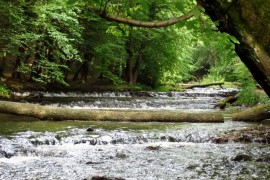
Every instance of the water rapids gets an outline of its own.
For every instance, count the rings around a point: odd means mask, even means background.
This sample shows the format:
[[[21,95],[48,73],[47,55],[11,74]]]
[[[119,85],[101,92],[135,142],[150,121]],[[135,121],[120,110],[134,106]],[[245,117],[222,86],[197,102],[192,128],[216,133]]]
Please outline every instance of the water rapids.
[[[140,123],[120,122],[116,123],[108,122],[60,121],[41,121],[31,118],[0,114],[0,179],[10,180],[19,179],[61,179],[65,180],[90,179],[94,177],[106,177],[113,179],[143,180],[198,179],[270,179],[270,147],[268,143],[259,143],[255,137],[250,143],[243,143],[235,141],[221,142],[217,143],[216,140],[219,134],[251,128],[270,127],[268,120],[262,124],[255,124],[231,121],[228,114],[225,123],[213,123],[209,124],[203,123]],[[127,109],[131,108],[157,110],[161,108],[170,109],[180,109],[184,106],[188,110],[203,110],[212,111],[213,104],[226,95],[222,90],[207,95],[207,91],[215,90],[190,90],[190,94],[172,93],[153,93],[148,97],[135,97],[128,93],[108,94],[107,96],[93,93],[86,94],[70,93],[44,93],[41,99],[25,99],[30,102],[70,108],[114,108]],[[117,101],[118,107],[111,105],[105,106],[106,102]],[[101,105],[92,105],[99,101]],[[141,107],[143,101],[146,105]],[[187,108],[189,101],[191,105]],[[199,101],[201,105],[196,106]],[[82,101],[81,106],[77,105]]]

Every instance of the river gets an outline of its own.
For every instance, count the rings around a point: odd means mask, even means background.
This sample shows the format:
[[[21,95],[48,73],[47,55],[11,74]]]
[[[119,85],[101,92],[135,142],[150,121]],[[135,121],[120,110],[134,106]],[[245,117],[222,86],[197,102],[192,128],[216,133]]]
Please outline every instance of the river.
[[[249,143],[243,143],[232,141],[221,143],[215,141],[217,136],[228,131],[234,131],[251,128],[270,127],[269,120],[259,124],[255,123],[234,122],[230,121],[230,110],[222,111],[226,115],[225,123],[162,123],[152,122],[146,123],[116,122],[54,121],[41,121],[31,118],[4,114],[0,114],[0,179],[10,180],[17,179],[91,179],[96,176],[109,177],[113,179],[121,178],[133,180],[180,179],[270,179],[270,145],[266,143],[260,143],[255,139]],[[145,109],[152,110],[185,109],[189,111],[221,111],[213,108],[216,102],[235,90],[194,89],[183,93],[176,92],[166,93],[151,93],[146,96],[135,97],[128,92],[109,93],[43,93],[43,97],[38,99],[28,99],[29,102],[71,108],[100,109]]]

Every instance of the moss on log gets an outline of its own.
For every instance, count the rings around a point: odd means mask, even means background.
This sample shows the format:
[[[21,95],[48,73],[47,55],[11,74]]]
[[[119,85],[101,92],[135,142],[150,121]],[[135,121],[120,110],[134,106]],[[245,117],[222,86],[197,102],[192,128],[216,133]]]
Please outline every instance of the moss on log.
[[[59,108],[51,107],[47,106],[43,106],[35,104],[23,103],[14,102],[0,101],[0,113],[4,113],[11,114],[28,116],[38,118],[42,120],[79,120],[102,121],[120,121],[143,122],[149,122],[153,121],[158,122],[213,122],[211,123],[220,122],[224,122],[223,115],[218,113],[204,112],[197,112],[171,111],[137,111],[133,110],[129,111],[123,110],[91,110],[81,109]]]
[[[220,107],[218,108],[222,109],[226,109],[225,108],[228,103],[230,104],[234,103],[237,99],[237,96],[229,96],[221,100],[216,104],[214,108]]]
[[[234,121],[240,121],[253,122],[257,122],[262,121],[268,119],[270,119],[270,104],[266,104],[268,105],[259,105],[255,107],[248,109],[238,113],[233,114],[232,119]]]

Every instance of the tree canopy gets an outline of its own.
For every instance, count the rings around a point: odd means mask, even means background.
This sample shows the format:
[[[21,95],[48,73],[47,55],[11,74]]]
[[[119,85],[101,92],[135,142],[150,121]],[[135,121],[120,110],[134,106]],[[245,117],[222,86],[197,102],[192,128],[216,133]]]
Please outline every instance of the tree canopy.
[[[234,71],[239,67],[240,61],[234,50],[235,44],[240,43],[237,39],[229,34],[218,31],[220,19],[210,19],[205,13],[211,4],[204,1],[197,1],[152,0],[148,1],[142,0],[127,1],[119,0],[75,0],[53,1],[49,0],[43,1],[6,1],[0,0],[1,11],[0,9],[1,18],[0,31],[1,37],[0,49],[1,77],[11,71],[13,78],[30,81],[36,81],[41,83],[50,84],[60,83],[66,85],[72,80],[80,80],[84,82],[90,79],[96,81],[109,81],[115,84],[126,83],[132,84],[137,83],[155,87],[161,84],[169,83],[173,84],[195,80],[216,81],[238,81],[242,74]],[[225,6],[230,7],[231,3]]]

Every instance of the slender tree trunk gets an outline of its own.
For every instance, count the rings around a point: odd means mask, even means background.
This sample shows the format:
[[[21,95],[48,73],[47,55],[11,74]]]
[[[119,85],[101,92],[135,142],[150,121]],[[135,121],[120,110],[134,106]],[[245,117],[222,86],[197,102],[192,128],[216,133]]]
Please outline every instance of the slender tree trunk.
[[[142,56],[143,55],[139,54],[136,59],[135,65],[132,71],[132,83],[136,83],[137,81],[137,79],[140,67],[142,60]]]
[[[40,52],[41,54],[42,48],[42,47],[37,46],[35,52],[36,52],[35,54],[35,58],[32,64],[31,68],[30,81],[33,81],[34,79],[39,77],[42,72],[42,69],[38,66],[38,62],[37,61],[41,59]]]
[[[0,65],[0,77],[3,77],[4,75],[4,71],[6,60],[6,55],[5,55],[1,58]]]
[[[82,64],[81,79],[82,80],[85,82],[86,82],[88,76],[89,70],[89,65],[88,61],[84,61],[84,63]]]
[[[92,60],[93,58],[93,54],[91,53],[85,53],[84,56],[84,60],[83,62],[75,73],[73,79],[73,81],[77,80],[79,75],[80,73],[81,75],[81,80],[86,81],[89,73],[89,64]]]
[[[19,47],[19,53],[16,58],[16,61],[14,69],[12,74],[12,78],[17,79],[21,79],[21,74],[18,70],[21,65],[23,60],[21,59],[24,57],[25,49],[23,47]]]
[[[132,75],[132,57],[133,56],[129,55],[126,62],[126,81],[130,84],[132,84],[133,80]]]
[[[77,70],[74,75],[73,80],[74,81],[76,81],[79,77],[80,74],[80,79],[86,81],[88,76],[89,70],[89,64],[87,60],[84,60],[83,62]]]
[[[133,56],[132,41],[133,40],[129,39],[126,44],[126,51],[128,55],[126,61],[125,76],[126,82],[130,84],[132,84],[133,79],[132,76],[133,64],[132,62]]]

